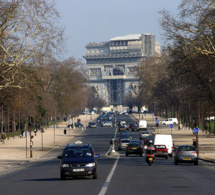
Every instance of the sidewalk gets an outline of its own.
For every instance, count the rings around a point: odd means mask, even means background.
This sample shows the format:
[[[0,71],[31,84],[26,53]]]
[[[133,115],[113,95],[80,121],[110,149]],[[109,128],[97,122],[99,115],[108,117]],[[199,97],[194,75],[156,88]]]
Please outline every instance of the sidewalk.
[[[194,133],[193,135],[193,130],[182,127],[182,131],[181,129],[179,132],[178,127],[173,128],[172,133],[171,130],[168,126],[165,128],[155,128],[155,133],[158,134],[172,134],[174,145],[177,146],[183,144],[193,144],[193,139],[197,138],[196,137]],[[215,161],[215,137],[212,133],[211,135],[207,134],[204,132],[200,131],[198,137],[199,135],[199,157],[206,160],[210,160]],[[147,120],[149,126],[150,125],[155,125],[155,120],[152,119],[155,118],[155,117],[150,114],[147,114],[145,117],[143,114],[143,120]],[[139,114],[134,114],[132,115],[138,119],[139,119]],[[160,122],[164,120],[165,119],[158,116],[158,119]],[[142,120],[142,113],[140,117]]]
[[[65,145],[76,135],[78,135],[84,132],[88,122],[92,121],[96,119],[98,115],[94,114],[96,115],[92,115],[92,120],[90,115],[86,116],[84,115],[80,115],[79,118],[84,126],[84,128],[77,128],[73,129],[67,128],[67,125],[69,121],[67,122],[63,122],[58,126],[60,127],[53,129],[55,128],[50,127],[46,129],[44,129],[44,134],[39,131],[38,131],[36,136],[35,137],[33,130],[32,132],[33,137],[34,135],[33,141],[32,152],[33,156],[34,157],[30,158],[30,137],[25,138],[21,138],[17,136],[14,138],[6,139],[4,145],[1,141],[0,144],[0,173],[5,167],[9,167],[21,162],[25,162],[34,161],[41,158],[44,155],[50,151],[51,149],[56,148],[60,146]],[[67,129],[67,133],[68,134],[64,135],[64,131],[65,127]],[[26,153],[26,140],[27,142],[27,156]]]

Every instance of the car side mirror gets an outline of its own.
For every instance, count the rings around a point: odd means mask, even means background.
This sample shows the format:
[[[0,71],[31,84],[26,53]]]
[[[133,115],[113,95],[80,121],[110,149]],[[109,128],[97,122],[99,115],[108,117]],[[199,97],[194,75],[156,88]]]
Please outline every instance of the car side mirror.
[[[59,159],[62,159],[62,156],[60,155],[56,157]]]
[[[95,154],[95,158],[99,158],[101,156],[99,154]]]

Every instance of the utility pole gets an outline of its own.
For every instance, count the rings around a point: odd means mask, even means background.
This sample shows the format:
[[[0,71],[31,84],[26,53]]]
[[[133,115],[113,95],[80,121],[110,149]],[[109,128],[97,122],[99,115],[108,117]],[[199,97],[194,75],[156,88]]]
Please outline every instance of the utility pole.
[[[33,141],[32,140],[33,136],[31,134],[32,130],[32,126],[31,119],[30,120],[29,126],[30,134],[30,158],[34,157],[33,156],[32,151]]]

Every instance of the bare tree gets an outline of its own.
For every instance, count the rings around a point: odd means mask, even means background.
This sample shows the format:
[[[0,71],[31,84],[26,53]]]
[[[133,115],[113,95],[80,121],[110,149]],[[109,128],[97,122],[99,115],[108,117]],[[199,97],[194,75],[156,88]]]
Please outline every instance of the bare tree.
[[[210,55],[215,57],[215,46],[214,44],[215,36],[214,32],[215,28],[215,2],[210,0],[183,0],[179,7],[180,13],[177,17],[172,16],[169,12],[165,10],[161,11],[163,18],[161,24],[162,25],[166,39],[171,41],[174,40],[180,41],[187,45],[187,48],[193,48],[193,53],[200,53],[204,55]]]
[[[63,29],[55,25],[57,20],[59,19],[59,14],[54,7],[54,3],[50,1],[50,3],[45,0],[30,0],[32,1],[20,0],[13,1],[7,0],[1,0],[0,3],[0,69],[0,91],[4,88],[10,87],[17,88],[25,88],[29,87],[26,84],[29,78],[29,74],[23,71],[23,66],[31,66],[40,65],[38,64],[43,58],[43,62],[49,55],[53,54],[62,42]]]

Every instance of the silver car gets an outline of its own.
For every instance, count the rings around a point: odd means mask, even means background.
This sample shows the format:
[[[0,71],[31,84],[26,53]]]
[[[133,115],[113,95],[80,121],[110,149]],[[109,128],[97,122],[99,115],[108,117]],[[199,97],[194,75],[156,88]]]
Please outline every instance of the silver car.
[[[103,127],[113,127],[113,125],[111,121],[107,121],[103,123],[102,126]]]
[[[143,139],[144,139],[148,136],[150,136],[150,133],[147,131],[141,131],[140,136],[140,140]]]
[[[175,165],[178,165],[178,163],[195,163],[193,164],[198,165],[198,156],[196,147],[192,145],[179,145],[175,153],[174,162]]]
[[[119,141],[118,148],[119,151],[125,149],[131,140],[129,139],[122,139]]]

